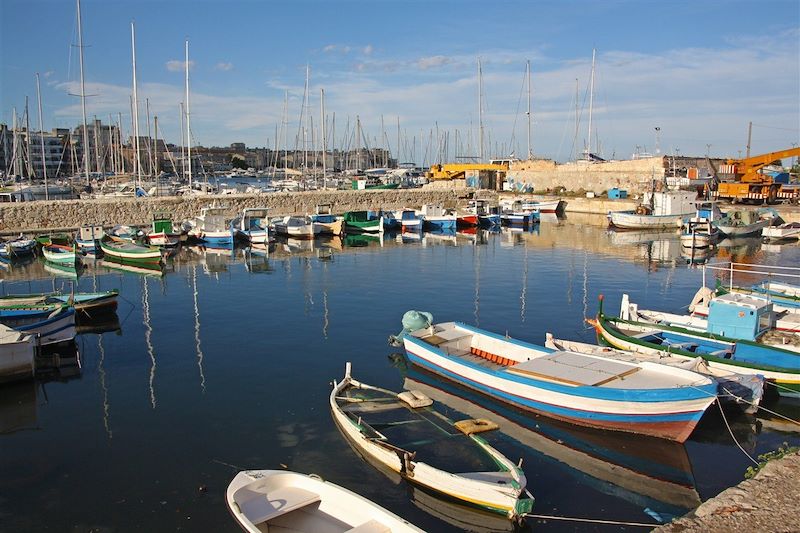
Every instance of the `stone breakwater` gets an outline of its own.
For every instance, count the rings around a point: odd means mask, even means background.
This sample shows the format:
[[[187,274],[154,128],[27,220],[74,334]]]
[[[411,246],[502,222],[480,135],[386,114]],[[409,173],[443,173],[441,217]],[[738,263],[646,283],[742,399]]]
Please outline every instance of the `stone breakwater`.
[[[800,516],[797,511],[800,482],[800,455],[793,453],[782,458],[771,461],[752,478],[724,491],[717,496],[708,500],[686,516],[657,529],[658,533],[685,532],[707,533],[712,532],[781,532],[800,531]]]
[[[0,204],[0,233],[6,234],[23,232],[32,233],[66,230],[72,230],[84,224],[99,224],[110,226],[118,224],[149,226],[155,212],[168,212],[174,221],[181,221],[199,215],[202,208],[215,204],[227,207],[227,215],[232,218],[240,214],[244,208],[267,207],[274,216],[313,213],[318,204],[331,204],[334,213],[342,213],[350,210],[418,208],[423,204],[440,204],[446,207],[453,207],[464,202],[465,191],[449,190],[399,189],[395,190],[360,191],[319,191],[239,195],[127,198],[107,198],[86,200],[44,201]],[[497,202],[497,194],[490,191],[480,191],[477,196]]]

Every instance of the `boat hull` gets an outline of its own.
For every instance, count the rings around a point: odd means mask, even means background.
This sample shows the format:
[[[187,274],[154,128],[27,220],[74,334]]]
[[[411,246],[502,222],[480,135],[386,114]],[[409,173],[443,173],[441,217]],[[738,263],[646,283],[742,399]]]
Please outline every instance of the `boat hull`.
[[[430,217],[426,216],[424,219],[423,226],[425,230],[429,231],[446,230],[444,231],[455,230],[457,225],[456,222],[456,217]]]
[[[484,227],[488,227],[499,226],[501,223],[501,219],[499,213],[494,215],[479,215],[478,219],[479,223],[479,226]]]
[[[63,310],[48,318],[17,325],[10,324],[4,320],[3,322],[21,332],[27,334],[38,334],[41,346],[55,344],[72,340],[76,336],[75,317],[75,312],[74,308],[64,308]]]
[[[361,387],[370,387],[351,379],[348,373],[340,384],[335,382],[330,398],[330,406],[332,415],[337,426],[357,452],[370,460],[390,469],[409,481],[443,497],[449,498],[515,519],[525,507],[529,511],[533,501],[523,498],[526,481],[522,471],[479,437],[472,436],[473,442],[489,455],[507,472],[514,470],[519,479],[519,488],[511,486],[509,476],[504,484],[483,482],[478,475],[473,478],[440,470],[424,462],[415,461],[414,455],[409,456],[404,454],[402,449],[380,439],[372,438],[365,434],[357,423],[349,418],[337,404],[337,397],[350,386]]]
[[[496,371],[445,353],[423,341],[406,335],[403,339],[406,354],[411,363],[494,398],[527,410],[582,426],[647,435],[683,442],[689,437],[708,406],[716,399],[715,386],[711,383],[697,387],[692,391],[682,390],[670,391],[662,396],[661,392],[647,391],[636,394],[631,390],[624,393],[595,387],[573,387],[537,379],[521,378],[503,370]],[[527,347],[537,347],[511,339],[506,342]],[[478,332],[479,330],[459,324],[462,329]],[[502,343],[504,338],[496,336]],[[484,335],[494,335],[480,331]]]
[[[646,229],[669,228],[681,228],[688,214],[674,215],[639,215],[632,211],[613,211],[608,214],[610,224],[616,228],[625,229]]]
[[[105,256],[121,262],[144,263],[159,263],[162,258],[162,254],[161,250],[157,248],[141,246],[130,243],[116,242],[101,242],[101,247]]]
[[[717,227],[720,233],[726,237],[731,238],[754,236],[761,235],[763,229],[770,225],[771,220],[763,219],[752,224],[742,225],[733,225],[717,224]]]
[[[34,335],[21,335],[18,340],[11,342],[6,342],[0,343],[0,383],[5,383],[22,380],[29,379],[34,376],[35,368],[35,357],[37,352],[36,339]]]

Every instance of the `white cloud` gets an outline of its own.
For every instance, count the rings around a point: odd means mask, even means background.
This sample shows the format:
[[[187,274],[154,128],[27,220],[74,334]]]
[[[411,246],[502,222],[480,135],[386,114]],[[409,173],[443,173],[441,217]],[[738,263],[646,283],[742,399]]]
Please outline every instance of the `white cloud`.
[[[368,44],[362,49],[363,54],[368,56],[372,54],[374,50],[373,46],[372,44]]]
[[[167,69],[172,72],[181,72],[185,70],[185,65],[186,65],[185,61],[177,60],[168,60],[165,65]],[[189,62],[189,68],[193,69],[195,65],[195,61],[191,60]]]
[[[654,150],[654,126],[661,126],[661,151],[679,148],[682,154],[705,154],[707,142],[712,144],[712,155],[734,156],[745,143],[747,122],[758,116],[758,123],[772,128],[753,128],[753,150],[757,153],[790,146],[798,137],[800,79],[795,46],[782,36],[756,48],[726,44],[717,48],[670,49],[656,54],[610,51],[598,53],[594,115],[594,123],[606,156],[628,157],[637,144]],[[358,114],[368,138],[380,137],[380,117],[392,124],[398,114],[409,146],[416,136],[416,160],[421,163],[432,128],[437,122],[440,132],[448,131],[451,150],[460,142],[460,153],[475,152],[477,83],[474,54],[395,57],[380,61],[326,63],[312,79],[311,109],[318,110],[319,86],[325,88],[327,113],[336,113],[336,146],[343,146],[345,125]],[[582,148],[586,132],[590,56],[558,61],[529,50],[482,50],[486,113],[484,119],[492,151],[524,153],[524,103],[520,104],[526,57],[532,59],[534,153],[540,156],[565,159],[573,149],[576,77],[584,110],[576,144]],[[212,89],[192,93],[192,126],[197,142],[207,145],[226,145],[236,140],[262,147],[282,120],[284,90],[290,92],[288,139],[292,146],[303,89],[303,76],[295,69],[289,78],[270,77],[264,97],[226,86],[224,96],[211,93]],[[183,100],[182,85],[142,84],[139,98],[150,97],[152,113],[159,115],[159,125],[168,141],[179,136],[178,103]],[[105,116],[130,109],[128,85],[88,84],[87,93],[101,95],[90,100],[90,113]],[[78,123],[81,113],[78,99],[57,111],[57,116]],[[60,89],[76,94],[80,89],[74,84],[59,84]],[[386,127],[391,146],[396,146],[395,129]],[[122,118],[126,132],[130,127],[130,116]],[[340,45],[331,45],[337,53],[341,53]],[[514,143],[510,142],[515,127]]]
[[[323,47],[323,52],[327,53],[331,53],[336,52],[343,54],[348,54],[352,50],[352,46],[344,45],[330,44]]]
[[[423,57],[417,60],[416,64],[418,68],[422,70],[426,70],[440,67],[448,64],[452,62],[452,59],[446,56],[440,55],[434,55],[436,56]]]
[[[220,62],[215,65],[215,69],[217,70],[224,71],[229,71],[233,69],[234,67],[233,63],[229,62]]]

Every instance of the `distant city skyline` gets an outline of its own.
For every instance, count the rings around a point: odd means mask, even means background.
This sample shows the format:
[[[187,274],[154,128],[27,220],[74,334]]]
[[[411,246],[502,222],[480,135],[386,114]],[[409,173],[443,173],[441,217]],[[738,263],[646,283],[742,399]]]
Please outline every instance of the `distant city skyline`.
[[[308,111],[313,118],[315,145],[319,149],[320,89],[325,89],[329,148],[353,148],[356,116],[360,119],[370,148],[387,146],[400,161],[432,162],[446,141],[449,155],[477,155],[478,119],[477,58],[482,61],[486,157],[527,156],[525,67],[532,62],[533,155],[564,161],[585,149],[592,48],[597,49],[592,139],[598,139],[603,157],[629,158],[636,150],[655,153],[658,135],[661,153],[734,157],[746,149],[748,122],[753,121],[752,153],[788,148],[800,139],[800,9],[796,0],[688,2],[582,1],[560,2],[394,1],[294,2],[216,1],[136,2],[83,0],[82,7],[88,120],[117,121],[120,112],[126,137],[131,135],[131,20],[136,22],[140,135],[146,135],[145,98],[149,99],[151,115],[159,115],[159,137],[180,144],[179,108],[183,94],[184,38],[190,41],[191,100],[193,143],[219,147],[242,141],[249,147],[275,147],[277,125],[279,149],[296,147],[307,64],[311,70]],[[72,127],[81,122],[79,87],[75,1],[3,0],[0,4],[0,122],[11,125],[13,107],[20,116],[28,95],[31,129],[39,129],[34,73],[41,75],[44,129]],[[285,93],[288,93],[288,127],[283,123]],[[576,135],[576,78],[580,124]],[[397,119],[401,130],[398,153]]]

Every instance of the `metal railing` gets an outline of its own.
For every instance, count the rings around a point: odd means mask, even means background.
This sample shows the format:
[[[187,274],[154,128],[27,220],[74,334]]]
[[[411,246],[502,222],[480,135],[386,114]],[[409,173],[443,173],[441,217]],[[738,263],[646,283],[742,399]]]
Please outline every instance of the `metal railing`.
[[[766,277],[768,279],[778,278],[783,281],[792,282],[800,285],[800,267],[775,266],[771,265],[754,265],[746,263],[728,262],[720,262],[703,265],[703,287],[707,286],[706,269],[724,273],[728,278],[728,289],[734,288],[734,278],[736,273],[750,275],[758,275]]]

